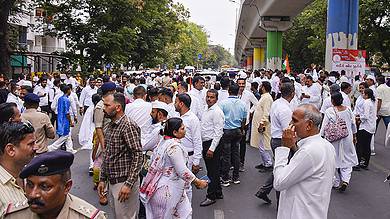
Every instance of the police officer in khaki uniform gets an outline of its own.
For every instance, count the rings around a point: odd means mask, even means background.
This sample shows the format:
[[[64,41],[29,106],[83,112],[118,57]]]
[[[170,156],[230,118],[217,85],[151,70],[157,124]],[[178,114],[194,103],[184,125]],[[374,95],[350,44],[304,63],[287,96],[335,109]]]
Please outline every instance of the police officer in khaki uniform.
[[[105,219],[106,217],[104,212],[97,209],[93,206],[85,201],[73,195],[69,194],[72,184],[70,169],[74,159],[74,154],[61,150],[57,150],[42,154],[36,157],[24,168],[20,174],[20,178],[25,179],[25,190],[28,201],[19,206],[15,205],[9,205],[5,213],[5,218],[15,219],[55,218],[60,219],[80,219],[82,218]]]

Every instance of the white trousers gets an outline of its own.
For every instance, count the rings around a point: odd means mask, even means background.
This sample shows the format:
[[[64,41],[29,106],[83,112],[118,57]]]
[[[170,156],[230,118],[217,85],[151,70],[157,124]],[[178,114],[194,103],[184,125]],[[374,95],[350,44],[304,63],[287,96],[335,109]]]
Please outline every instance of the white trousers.
[[[48,147],[48,151],[53,151],[59,149],[64,143],[66,146],[66,150],[73,153],[74,151],[73,146],[73,142],[70,133],[68,135],[59,137],[57,140],[50,145]]]
[[[370,149],[371,147],[371,152],[374,152],[375,150],[375,134],[373,134],[371,140]]]
[[[338,187],[339,186],[341,182],[347,182],[349,184],[351,178],[352,168],[353,167],[347,167],[345,168],[337,168],[335,172],[334,180],[333,181],[333,185],[334,187]]]
[[[273,163],[272,158],[272,154],[271,156],[272,151],[269,151],[265,150],[265,148],[263,143],[262,141],[264,140],[260,140],[259,147],[259,152],[263,162],[263,164],[265,167],[269,167],[272,166]]]

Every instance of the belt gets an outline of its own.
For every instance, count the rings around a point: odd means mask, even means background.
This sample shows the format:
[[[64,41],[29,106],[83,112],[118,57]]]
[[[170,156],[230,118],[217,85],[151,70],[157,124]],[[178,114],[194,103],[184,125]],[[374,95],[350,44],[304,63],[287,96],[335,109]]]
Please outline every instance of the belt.
[[[122,183],[126,181],[128,177],[124,176],[123,177],[119,177],[114,179],[110,179],[108,180],[110,184],[113,184]]]
[[[194,155],[194,151],[190,151],[192,152],[188,152],[188,156],[190,156]]]

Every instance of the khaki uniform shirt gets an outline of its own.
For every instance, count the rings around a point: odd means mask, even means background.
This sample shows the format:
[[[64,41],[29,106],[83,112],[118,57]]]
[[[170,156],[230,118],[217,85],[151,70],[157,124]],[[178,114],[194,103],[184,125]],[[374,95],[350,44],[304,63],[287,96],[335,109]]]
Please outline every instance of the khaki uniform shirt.
[[[99,210],[92,205],[85,201],[73,195],[69,194],[66,199],[65,203],[61,211],[57,217],[57,219],[84,219],[88,218],[93,219],[105,219],[106,217],[105,212]],[[27,204],[19,207],[13,206],[8,208],[4,218],[9,219],[38,219],[40,218],[36,213],[32,212]]]
[[[18,186],[15,178],[9,173],[0,165],[0,217],[1,219],[4,214],[5,210],[7,209],[9,205],[21,206],[27,203],[27,199],[25,196],[23,189],[19,186]]]
[[[104,110],[104,104],[103,99],[96,104],[94,111],[93,121],[95,125],[95,128],[102,128],[106,127],[106,125],[110,123],[111,120],[107,118],[104,117],[104,113],[103,108]]]
[[[55,131],[50,121],[50,118],[46,114],[39,112],[35,109],[28,109],[23,112],[21,117],[23,121],[28,121],[31,123],[35,130],[36,144],[38,146],[38,150],[35,152],[39,154],[42,153],[47,152],[48,148],[47,147],[47,140],[48,138],[52,139],[55,138]]]

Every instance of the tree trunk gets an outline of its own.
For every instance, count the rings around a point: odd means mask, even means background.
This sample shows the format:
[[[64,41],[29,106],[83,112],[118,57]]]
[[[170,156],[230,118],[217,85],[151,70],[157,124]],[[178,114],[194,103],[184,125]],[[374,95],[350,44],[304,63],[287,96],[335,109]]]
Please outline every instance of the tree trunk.
[[[11,74],[10,55],[10,51],[11,53],[9,42],[9,26],[8,21],[11,8],[15,2],[15,0],[1,0],[0,3],[0,57],[0,74],[5,74],[9,78],[11,78]]]

